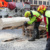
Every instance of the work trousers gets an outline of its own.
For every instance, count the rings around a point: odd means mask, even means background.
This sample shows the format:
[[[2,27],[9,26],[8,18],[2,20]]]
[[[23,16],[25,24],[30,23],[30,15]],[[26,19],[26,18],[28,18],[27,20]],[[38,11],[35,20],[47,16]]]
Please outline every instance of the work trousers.
[[[35,38],[39,38],[39,26],[41,22],[35,22],[34,27],[34,33],[33,33]]]
[[[46,49],[44,50],[50,50],[50,38],[48,38],[46,46]]]

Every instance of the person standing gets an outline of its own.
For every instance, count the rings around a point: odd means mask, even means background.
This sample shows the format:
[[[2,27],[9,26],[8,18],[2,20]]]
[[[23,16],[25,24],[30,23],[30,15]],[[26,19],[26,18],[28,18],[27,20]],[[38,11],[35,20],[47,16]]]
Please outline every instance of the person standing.
[[[40,5],[37,10],[38,12],[44,16],[44,22],[46,26],[47,40],[46,49],[44,50],[50,50],[50,10],[47,10],[47,7],[44,5]]]

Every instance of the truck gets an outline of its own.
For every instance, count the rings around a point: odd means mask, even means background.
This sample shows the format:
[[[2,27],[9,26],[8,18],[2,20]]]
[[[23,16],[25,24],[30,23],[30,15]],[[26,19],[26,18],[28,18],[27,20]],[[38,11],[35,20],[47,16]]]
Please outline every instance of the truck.
[[[12,1],[10,0],[3,0],[1,1],[0,1],[2,6],[0,6],[0,18],[4,18],[11,17],[19,17],[17,16],[23,17],[25,12],[25,11],[30,10],[30,3],[28,2],[13,2],[13,0]]]

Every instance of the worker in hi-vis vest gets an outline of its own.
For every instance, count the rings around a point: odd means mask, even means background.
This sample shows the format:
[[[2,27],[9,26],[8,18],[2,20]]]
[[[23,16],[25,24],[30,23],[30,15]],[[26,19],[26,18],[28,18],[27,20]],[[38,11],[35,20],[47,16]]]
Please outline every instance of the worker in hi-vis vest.
[[[37,10],[37,11],[43,15],[44,16],[44,20],[46,27],[47,38],[47,42],[46,49],[44,50],[50,50],[50,10],[47,10],[47,7],[44,5],[40,5]]]
[[[25,17],[29,17],[30,21],[26,22],[24,22],[24,24],[25,26],[33,24],[35,22],[34,28],[32,32],[32,38],[27,41],[35,41],[36,38],[39,39],[39,29],[38,28],[42,20],[41,14],[39,12],[35,11],[31,10],[33,11],[26,11],[24,15]]]

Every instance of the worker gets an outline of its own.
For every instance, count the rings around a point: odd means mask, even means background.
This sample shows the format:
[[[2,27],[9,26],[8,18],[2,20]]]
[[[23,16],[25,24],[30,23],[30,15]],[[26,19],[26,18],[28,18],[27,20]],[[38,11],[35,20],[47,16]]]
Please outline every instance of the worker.
[[[27,41],[35,41],[36,38],[39,39],[39,29],[38,29],[40,24],[42,20],[41,14],[39,12],[35,11],[26,11],[24,15],[25,17],[29,17],[30,21],[24,23],[24,24],[27,28],[27,25],[30,25],[34,23],[35,21],[34,30],[32,36],[32,38]],[[37,33],[34,32],[37,31]]]
[[[44,16],[44,20],[46,28],[47,38],[47,42],[46,49],[44,50],[50,50],[50,10],[47,10],[47,7],[44,5],[40,5],[37,10],[38,12]]]

